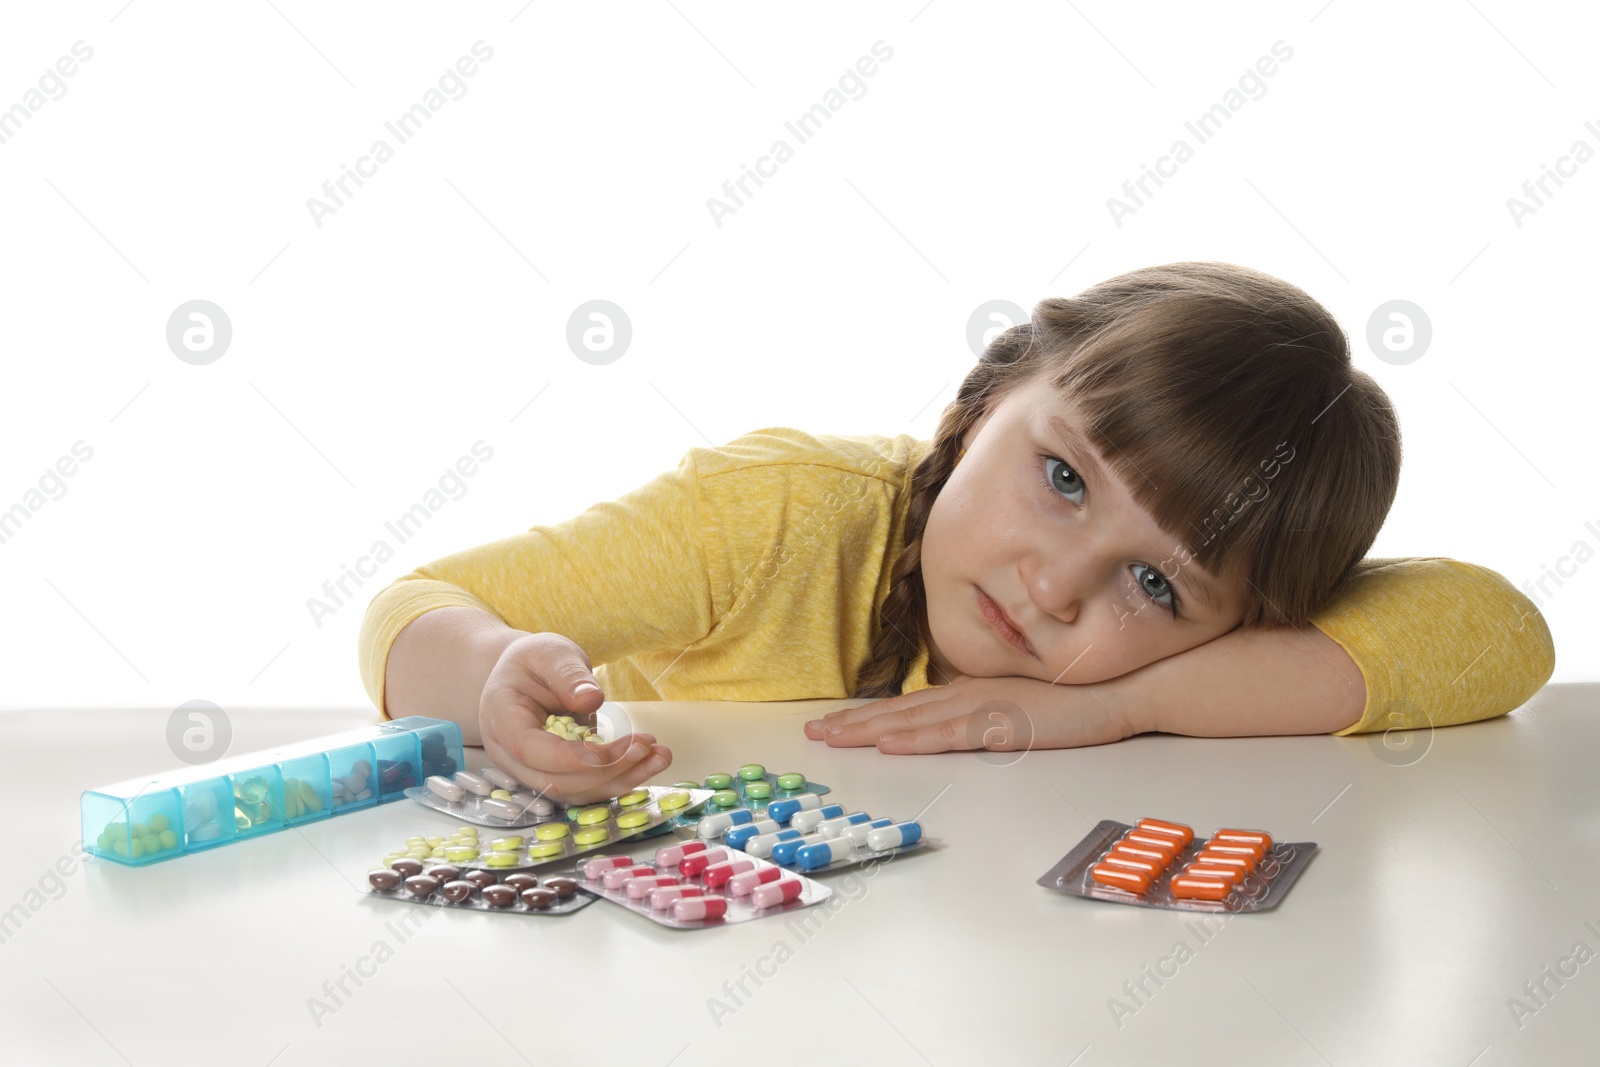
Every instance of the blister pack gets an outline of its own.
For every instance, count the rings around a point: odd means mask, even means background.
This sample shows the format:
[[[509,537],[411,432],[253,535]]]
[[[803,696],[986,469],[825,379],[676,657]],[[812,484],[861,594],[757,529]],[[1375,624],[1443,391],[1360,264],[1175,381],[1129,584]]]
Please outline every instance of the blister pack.
[[[813,793],[773,801],[760,813],[742,808],[707,815],[698,822],[696,847],[703,848],[718,840],[724,846],[787,868],[817,875],[920,849],[934,842],[924,837],[921,822],[874,818],[866,812],[847,812],[841,803],[825,804]]]
[[[536,915],[565,915],[593,903],[594,896],[580,891],[575,878],[557,876],[540,879],[530,874],[518,872],[501,875],[485,870],[463,870],[449,863],[425,864],[408,856],[368,872],[371,898],[470,910]]]
[[[494,829],[522,829],[566,821],[584,824],[585,813],[597,807],[609,806],[617,816],[646,810],[653,816],[644,822],[631,815],[620,826],[637,832],[665,823],[681,813],[702,807],[712,795],[712,790],[669,787],[641,787],[597,805],[580,805],[569,807],[532,792],[513,792],[501,783],[509,782],[525,790],[516,780],[494,767],[484,767],[477,774],[463,770],[447,780],[440,777],[429,778],[423,786],[408,788],[405,793],[419,804],[474,824]]]
[[[687,812],[677,820],[678,825],[692,825],[704,815],[738,809],[760,811],[773,801],[807,795],[821,795],[830,792],[829,786],[808,780],[805,775],[797,772],[771,773],[760,763],[742,765],[734,774],[720,772],[707,775],[702,783],[683,781],[675,783],[675,788],[712,790],[711,795],[703,808]]]
[[[1196,838],[1187,825],[1147,817],[1132,825],[1104,819],[1052,869],[1038,879],[1038,884],[1061,892],[1115,903],[1178,910],[1245,912],[1270,909],[1278,904],[1318,849],[1314,842],[1274,843],[1270,835],[1259,830],[1219,829],[1208,839]]]
[[[658,849],[652,862],[616,855],[589,858],[576,868],[584,889],[670,928],[693,929],[718,926],[781,914],[824,901],[832,895],[832,889],[807,877],[786,871],[774,864],[721,849],[692,848],[701,842],[687,842]]]

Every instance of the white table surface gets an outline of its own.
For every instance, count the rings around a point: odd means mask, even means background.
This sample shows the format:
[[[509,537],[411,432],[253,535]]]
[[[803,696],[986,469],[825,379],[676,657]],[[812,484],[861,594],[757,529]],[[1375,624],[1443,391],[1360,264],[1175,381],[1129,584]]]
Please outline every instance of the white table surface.
[[[1572,960],[1577,942],[1600,954],[1600,685],[1556,685],[1506,718],[1414,736],[1409,751],[1384,751],[1381,739],[1316,737],[1205,740],[1153,735],[1082,750],[891,757],[871,749],[831,750],[800,732],[804,719],[854,702],[625,704],[637,722],[674,748],[662,784],[756,762],[823,781],[849,809],[922,820],[943,846],[886,863],[870,881],[828,878],[845,902],[805,938],[780,917],[704,931],[669,930],[602,900],[568,917],[494,915],[363,900],[364,873],[408,835],[458,824],[408,800],[133,870],[90,858],[49,895],[28,896],[78,839],[80,790],[176,765],[164,742],[168,710],[10,712],[0,715],[0,736],[13,761],[3,787],[10,843],[0,877],[0,909],[12,909],[0,955],[0,1064],[208,1064],[589,1063],[650,1065],[782,1061],[903,1064],[1474,1064],[1597,1062],[1600,959]],[[1224,824],[1265,829],[1282,841],[1315,841],[1321,849],[1278,909],[1232,917],[1202,943],[1190,913],[1098,903],[1046,890],[1035,882],[1100,819],[1176,818],[1203,835]],[[372,722],[370,710],[232,711],[234,754]],[[384,956],[333,1014],[314,1020],[309,1001],[385,942]],[[412,909],[426,917],[402,943],[390,926]],[[1135,1003],[1123,988],[1142,979],[1148,994]],[[1544,978],[1542,1007],[1522,986]],[[1513,1018],[1513,996],[1537,1011]],[[1114,1020],[1112,998],[1135,1010]]]

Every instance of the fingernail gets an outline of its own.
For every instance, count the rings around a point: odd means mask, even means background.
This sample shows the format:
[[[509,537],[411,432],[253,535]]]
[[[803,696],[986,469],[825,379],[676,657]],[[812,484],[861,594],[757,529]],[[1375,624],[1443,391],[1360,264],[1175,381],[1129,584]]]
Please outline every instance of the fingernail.
[[[826,729],[826,733],[831,736],[840,734],[843,730],[843,726],[831,726]]]
[[[588,692],[600,692],[599,686],[591,682],[582,682],[574,687],[574,695],[587,695]]]

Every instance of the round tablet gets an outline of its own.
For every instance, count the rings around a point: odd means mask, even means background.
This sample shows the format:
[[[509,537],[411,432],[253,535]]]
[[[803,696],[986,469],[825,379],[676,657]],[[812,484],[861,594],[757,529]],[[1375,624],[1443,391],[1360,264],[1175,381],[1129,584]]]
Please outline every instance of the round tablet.
[[[534,830],[535,837],[541,841],[556,841],[567,836],[569,829],[565,823],[553,822],[536,826]]]
[[[477,869],[466,872],[461,879],[480,889],[498,883],[498,877],[488,870]]]
[[[616,821],[619,828],[630,829],[647,825],[650,820],[650,813],[646,811],[640,811],[636,810],[622,813],[618,815]]]
[[[747,782],[744,788],[745,797],[749,799],[768,799],[772,793],[772,787],[770,783],[763,780]]]
[[[603,806],[595,806],[578,811],[574,820],[581,825],[591,825],[607,821],[611,815],[610,808]]]
[[[450,861],[460,863],[478,858],[479,850],[474,846],[456,846],[444,848],[444,858]]]
[[[709,789],[718,790],[727,789],[732,783],[732,777],[724,773],[718,773],[707,776],[704,781],[704,787]]]
[[[521,861],[517,852],[502,851],[489,853],[483,861],[490,867],[512,867],[518,865]]]
[[[729,808],[736,807],[739,803],[739,795],[732,790],[724,789],[714,792],[709,802],[714,806],[720,808]]]
[[[490,842],[490,848],[496,852],[513,851],[522,848],[526,842],[522,836],[513,835],[507,837],[496,839]]]
[[[425,866],[417,859],[406,856],[391,861],[389,865],[392,869],[398,872],[404,877],[409,877],[421,874]]]
[[[548,878],[544,882],[544,886],[555,892],[560,899],[567,899],[575,895],[578,888],[578,884],[575,878],[557,876]]]
[[[531,859],[542,859],[560,855],[565,851],[566,843],[562,840],[551,840],[542,842],[529,846],[528,853]]]
[[[401,873],[391,868],[379,868],[369,871],[368,876],[370,884],[379,891],[390,891],[395,889],[401,881]]]
[[[696,789],[701,788],[700,783],[692,781],[679,781],[674,783],[672,787],[679,789]]]
[[[604,826],[597,826],[578,831],[573,837],[574,843],[580,846],[592,845],[606,840],[609,835],[608,828]]]
[[[547,888],[527,888],[521,892],[521,898],[525,905],[532,909],[540,910],[548,908],[555,904],[558,898],[556,892]]]
[[[689,793],[678,790],[661,795],[658,805],[663,812],[674,811],[686,807],[692,798]]]
[[[425,898],[439,887],[440,881],[423,873],[406,879],[405,884],[408,891],[418,898]]]
[[[436,864],[427,868],[424,873],[443,883],[456,880],[460,877],[460,872],[455,866],[448,864]]]
[[[745,781],[752,781],[762,779],[766,776],[766,770],[764,766],[759,764],[748,764],[740,767],[738,771],[738,776]]]
[[[459,903],[469,898],[477,887],[471,882],[464,880],[457,880],[445,883],[440,889],[441,896],[450,903]]]
[[[617,798],[617,804],[623,808],[634,807],[647,803],[650,799],[648,790],[638,789]]]
[[[538,886],[538,881],[536,877],[530,874],[519,872],[508,875],[502,880],[502,884],[509,885],[520,892]]]
[[[517,891],[509,886],[498,884],[484,887],[482,892],[483,899],[492,907],[501,908],[513,906],[517,898]]]
[[[804,775],[799,773],[786,773],[778,776],[777,782],[778,788],[788,791],[803,789],[807,783]]]

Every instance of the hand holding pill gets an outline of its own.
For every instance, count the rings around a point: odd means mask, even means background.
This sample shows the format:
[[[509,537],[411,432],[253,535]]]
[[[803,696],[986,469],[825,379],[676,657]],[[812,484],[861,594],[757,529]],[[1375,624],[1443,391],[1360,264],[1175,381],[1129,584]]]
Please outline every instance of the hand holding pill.
[[[608,742],[574,739],[577,717],[592,715],[604,702],[585,652],[567,637],[549,632],[523,635],[507,645],[487,679],[480,699],[479,726],[485,750],[494,764],[543,795],[567,804],[582,804],[623,794],[664,770],[671,763],[671,751],[647,733],[630,733]],[[564,727],[559,733],[546,728],[552,720]],[[573,719],[570,729],[564,716]]]

